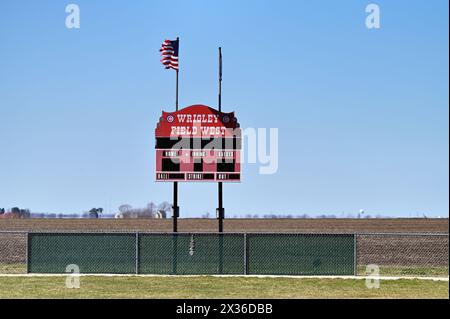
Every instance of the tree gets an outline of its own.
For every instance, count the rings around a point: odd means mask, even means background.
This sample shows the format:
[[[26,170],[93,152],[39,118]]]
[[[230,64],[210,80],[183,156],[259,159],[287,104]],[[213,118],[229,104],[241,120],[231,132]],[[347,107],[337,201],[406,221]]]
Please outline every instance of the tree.
[[[123,214],[124,214],[133,208],[131,207],[133,206],[126,204],[122,204],[124,205],[119,206],[119,211]]]
[[[158,210],[166,211],[170,211],[172,209],[172,205],[166,201],[162,202],[162,203],[158,205]]]
[[[31,213],[29,209],[20,209],[19,218],[29,218],[31,217]]]
[[[89,218],[98,218],[98,213],[97,215],[96,210],[97,209],[93,208],[89,211]]]
[[[20,218],[20,208],[17,207],[13,207],[11,210],[11,218]]]
[[[170,213],[172,209],[172,205],[166,201],[164,201],[158,205],[158,210],[162,217],[163,218],[167,218],[168,213]]]
[[[99,213],[100,215],[103,211],[103,208],[92,208],[89,212],[89,217],[92,218],[99,218]]]
[[[5,208],[1,208],[0,211],[0,215],[6,214],[5,213]]]
[[[158,209],[157,205],[155,203],[151,202],[149,204],[148,202],[147,208],[144,213],[143,216],[143,217],[147,217],[152,218],[156,216]]]

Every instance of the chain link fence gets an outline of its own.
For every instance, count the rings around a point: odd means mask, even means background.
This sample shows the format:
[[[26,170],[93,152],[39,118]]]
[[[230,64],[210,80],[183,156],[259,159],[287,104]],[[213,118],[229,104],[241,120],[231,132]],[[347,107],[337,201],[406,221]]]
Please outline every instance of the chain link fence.
[[[267,275],[353,275],[355,272],[355,234],[278,234],[247,234],[247,264],[248,274]]]
[[[0,232],[0,274],[17,274],[26,273],[27,266],[27,241],[28,233],[24,232]]]
[[[384,276],[449,276],[449,239],[448,234],[416,234],[406,233],[402,234],[398,233],[367,233],[367,234],[357,234],[357,253],[358,275],[371,274],[370,265],[376,265],[379,269],[379,275]]]
[[[242,234],[187,234],[159,234],[157,235],[148,233],[139,235],[139,246],[138,273],[149,274],[175,274],[186,275],[209,274],[244,274],[244,261],[245,257],[244,246],[244,235]]]
[[[175,233],[115,232],[0,232],[0,274],[43,273],[65,273],[67,265],[77,265],[82,273],[195,275],[200,274],[259,275],[359,275],[373,274],[375,268],[380,276],[431,276],[448,277],[449,249],[448,234],[413,234],[361,233],[357,234],[251,233]]]

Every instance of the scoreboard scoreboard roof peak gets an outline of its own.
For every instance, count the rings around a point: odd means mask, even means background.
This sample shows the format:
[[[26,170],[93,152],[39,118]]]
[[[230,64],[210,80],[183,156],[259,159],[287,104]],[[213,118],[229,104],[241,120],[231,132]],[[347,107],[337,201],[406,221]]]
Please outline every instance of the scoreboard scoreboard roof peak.
[[[167,112],[163,111],[156,128],[155,133],[155,137],[200,137],[204,136],[217,137],[235,136],[240,135],[233,131],[239,128],[240,126],[233,112],[221,112],[209,106],[199,104],[195,104],[174,112]]]

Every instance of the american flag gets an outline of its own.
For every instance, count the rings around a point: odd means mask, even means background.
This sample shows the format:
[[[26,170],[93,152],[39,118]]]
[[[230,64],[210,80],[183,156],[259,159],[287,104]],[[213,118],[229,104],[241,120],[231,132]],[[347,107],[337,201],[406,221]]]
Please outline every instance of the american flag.
[[[169,40],[164,41],[160,50],[162,58],[161,61],[163,65],[164,65],[166,69],[173,69],[177,71],[179,70],[179,63],[178,59],[179,47],[179,39],[173,41]]]

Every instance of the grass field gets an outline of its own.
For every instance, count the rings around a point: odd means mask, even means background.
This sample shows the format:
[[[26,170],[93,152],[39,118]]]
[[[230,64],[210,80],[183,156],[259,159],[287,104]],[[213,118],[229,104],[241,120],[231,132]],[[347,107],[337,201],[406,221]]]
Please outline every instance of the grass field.
[[[419,276],[428,277],[449,277],[449,268],[444,266],[440,267],[420,267],[414,266],[416,267],[396,266],[382,266],[379,268],[380,272],[380,276],[402,276],[421,277]],[[366,275],[366,266],[358,266],[357,271],[358,275],[362,276]]]
[[[208,298],[277,298],[281,299],[298,298],[449,298],[449,283],[444,281],[414,280],[382,280],[380,289],[367,289],[363,279],[335,279],[227,277],[111,277],[93,276],[81,277],[81,289],[65,289],[65,277],[5,277],[0,275],[0,298]],[[441,262],[442,256],[448,261],[448,239],[432,237],[418,241],[398,239],[394,236],[379,236],[371,237],[366,235],[358,237],[358,274],[363,275],[365,271],[364,265],[371,263],[380,264],[380,276],[429,276],[448,277],[448,262]],[[171,230],[171,220],[0,220],[0,274],[22,274],[26,272],[26,237],[24,233],[8,234],[1,231],[36,231],[40,230],[53,231],[77,230],[114,231],[135,231],[162,232]],[[225,222],[225,231],[238,232],[324,232],[328,233],[377,232],[385,232],[448,233],[449,219],[376,219],[372,220],[358,219],[336,220],[318,219],[304,220],[300,219],[260,220],[230,219]],[[180,219],[179,231],[216,231],[218,221],[201,219]],[[417,265],[429,265],[431,260],[434,267]],[[401,265],[416,265],[410,267]]]
[[[365,285],[365,280],[339,279],[274,278],[234,277],[223,278],[206,276],[201,277],[94,277],[80,277],[80,289],[69,289],[65,287],[66,277],[0,277],[0,299],[13,298],[131,298],[135,299],[150,298],[180,298],[184,299],[209,298],[275,298],[279,299],[306,298],[449,298],[449,282],[438,282],[426,280],[382,280],[379,289],[368,289]]]
[[[391,267],[385,266],[380,268],[381,276],[409,276],[416,277],[414,276],[437,277],[449,277],[449,271],[448,267]],[[26,266],[24,263],[18,264],[4,264],[0,263],[0,274],[26,274]],[[358,266],[358,275],[362,276],[366,275],[366,268],[363,266]]]

